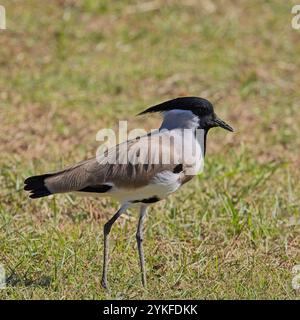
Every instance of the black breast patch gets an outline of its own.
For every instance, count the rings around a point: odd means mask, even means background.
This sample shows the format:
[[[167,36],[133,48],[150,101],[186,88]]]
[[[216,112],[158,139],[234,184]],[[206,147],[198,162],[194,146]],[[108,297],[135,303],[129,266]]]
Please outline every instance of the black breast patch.
[[[160,199],[156,196],[154,196],[149,198],[138,200],[134,200],[130,202],[135,203],[146,203],[144,204],[150,203],[154,203],[160,201]]]
[[[177,164],[173,170],[173,173],[177,174],[178,173],[182,172],[183,170],[183,165],[182,164],[178,164],[178,166]]]

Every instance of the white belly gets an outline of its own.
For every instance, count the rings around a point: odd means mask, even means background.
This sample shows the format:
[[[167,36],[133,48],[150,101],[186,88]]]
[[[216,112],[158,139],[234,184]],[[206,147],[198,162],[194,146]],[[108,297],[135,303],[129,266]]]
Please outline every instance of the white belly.
[[[150,181],[148,185],[135,189],[126,189],[124,188],[120,189],[114,188],[106,194],[115,198],[121,202],[128,202],[132,201],[148,199],[154,197],[161,199],[165,198],[169,195],[177,190],[181,185],[179,178],[179,174],[175,174],[170,171],[163,171],[158,174]]]

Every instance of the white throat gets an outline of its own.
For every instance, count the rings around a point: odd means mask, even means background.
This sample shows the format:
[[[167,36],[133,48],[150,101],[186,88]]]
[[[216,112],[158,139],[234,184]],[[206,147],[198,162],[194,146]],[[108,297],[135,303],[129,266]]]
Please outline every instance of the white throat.
[[[191,129],[195,129],[198,128],[199,124],[199,119],[192,111],[188,110],[183,110],[175,109],[177,110],[172,110],[164,112],[163,117],[164,117],[160,129],[165,129],[169,130],[181,128]]]

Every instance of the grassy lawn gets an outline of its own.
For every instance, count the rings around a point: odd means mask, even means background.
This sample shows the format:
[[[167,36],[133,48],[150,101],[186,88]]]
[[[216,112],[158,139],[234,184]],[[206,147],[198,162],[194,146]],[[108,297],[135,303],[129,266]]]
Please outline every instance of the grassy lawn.
[[[0,248],[0,262],[5,268],[8,279],[7,288],[0,291],[0,299],[145,299],[299,299],[300,291],[292,288],[292,268],[300,263],[300,125],[299,98],[300,68],[300,32],[291,28],[291,9],[294,1],[266,1],[156,0],[151,2],[94,0],[1,0],[6,9],[7,30],[0,31]],[[101,287],[103,225],[119,205],[105,198],[78,198],[65,194],[33,201],[22,190],[24,178],[30,175],[52,171],[94,155],[99,144],[95,139],[97,131],[105,127],[117,128],[118,120],[130,120],[132,127],[151,129],[160,125],[159,117],[135,117],[136,113],[151,105],[180,95],[202,96],[212,101],[219,116],[233,126],[237,132],[232,134],[216,128],[210,132],[204,172],[171,197],[151,207],[146,223],[144,243],[148,273],[148,289],[141,286],[135,239],[137,213],[132,211],[114,225],[111,235],[111,255],[109,277],[111,292],[107,293]]]

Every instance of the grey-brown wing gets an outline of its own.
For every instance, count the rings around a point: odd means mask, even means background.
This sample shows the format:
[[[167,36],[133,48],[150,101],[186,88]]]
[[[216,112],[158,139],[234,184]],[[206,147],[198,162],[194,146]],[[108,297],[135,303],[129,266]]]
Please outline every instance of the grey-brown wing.
[[[110,149],[98,157],[87,160],[77,164],[65,170],[48,176],[45,180],[46,187],[53,193],[87,190],[98,187],[101,189],[105,185],[114,185],[118,187],[137,188],[148,184],[151,179],[158,173],[165,170],[176,171],[184,170],[182,164],[172,161],[172,155],[173,149],[171,145],[169,151],[166,147],[162,148],[162,140],[154,139],[153,136],[144,136],[144,137],[120,144]],[[162,161],[163,156],[163,152],[170,152],[171,157],[171,161]]]

